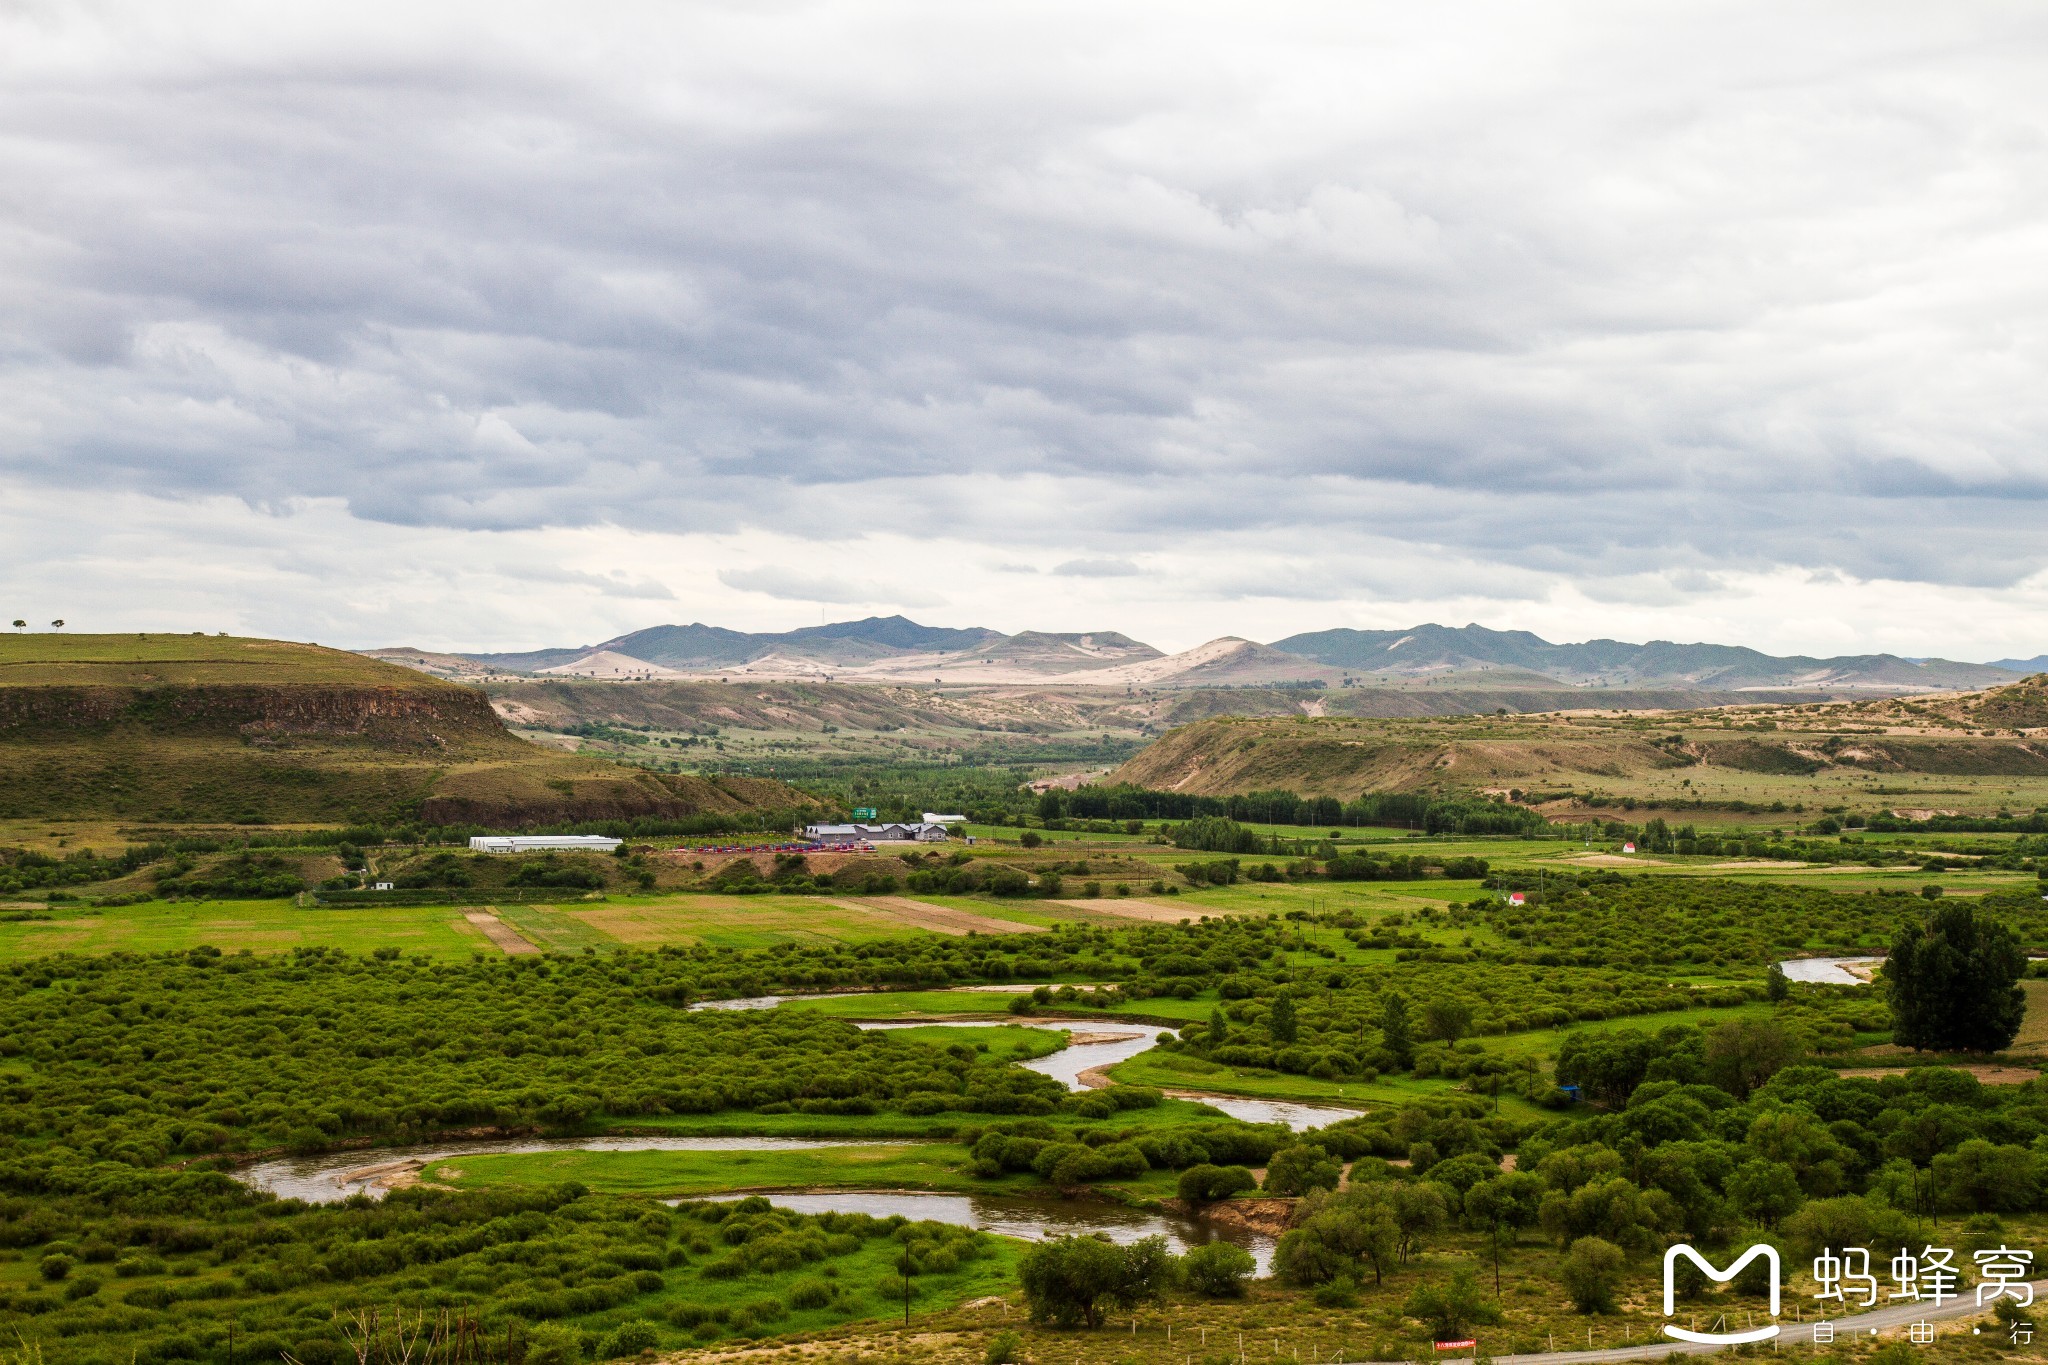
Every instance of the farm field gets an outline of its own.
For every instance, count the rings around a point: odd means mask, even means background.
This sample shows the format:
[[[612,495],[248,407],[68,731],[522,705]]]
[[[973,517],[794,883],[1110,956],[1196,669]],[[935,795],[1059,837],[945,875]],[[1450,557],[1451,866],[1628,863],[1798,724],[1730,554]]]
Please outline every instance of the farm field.
[[[268,954],[316,946],[364,955],[385,947],[442,961],[466,959],[479,952],[498,952],[480,930],[465,919],[463,909],[449,906],[302,909],[287,901],[255,900],[157,902],[102,908],[58,904],[38,909],[48,920],[0,920],[0,959],[21,960],[51,953],[180,952],[202,945]]]
[[[31,1132],[55,1131],[112,1094],[133,1098],[90,1132],[94,1159],[129,1161],[143,1180],[189,1180],[174,1163],[427,1139],[440,1128],[809,1137],[861,1145],[803,1150],[480,1153],[425,1162],[419,1188],[280,1220],[282,1242],[225,1231],[268,1218],[236,1185],[208,1188],[205,1216],[224,1230],[216,1249],[131,1258],[133,1274],[67,1269],[76,1297],[38,1268],[136,1211],[57,1195],[65,1235],[0,1264],[0,1327],[155,1360],[170,1323],[202,1340],[234,1316],[252,1359],[269,1350],[310,1364],[334,1305],[447,1296],[540,1339],[574,1341],[579,1363],[765,1338],[869,1340],[889,1273],[886,1247],[924,1243],[911,1313],[935,1323],[972,1298],[1006,1295],[1013,1314],[1019,1246],[879,1223],[814,1224],[770,1212],[768,1202],[731,1203],[754,1189],[904,1190],[1037,1196],[1085,1186],[1098,1200],[1150,1201],[1172,1196],[1202,1154],[1273,1175],[1293,1140],[1158,1090],[1325,1103],[1363,1111],[1314,1138],[1374,1185],[1421,1191],[1443,1205],[1408,1256],[1323,1293],[1304,1271],[1261,1285],[1240,1306],[1175,1292],[1139,1311],[1145,1324],[1229,1322],[1272,1334],[1260,1305],[1298,1330],[1356,1334],[1361,1352],[1428,1343],[1405,1305],[1416,1288],[1491,1250],[1453,1209],[1464,1184],[1500,1180],[1501,1153],[1516,1150],[1531,1190],[1563,1190],[1550,1153],[1609,1149],[1616,1112],[1637,1084],[1600,1075],[1620,1098],[1556,1108],[1567,1047],[1626,1067],[1630,1039],[1656,1038],[1694,1070],[1680,1090],[1726,1108],[1751,1106],[1716,1129],[1744,1161],[1754,1116],[1801,1114],[1827,1084],[1866,1086],[1868,1110],[1915,1105],[1925,1068],[1907,1078],[1833,1083],[1827,1067],[1866,1069],[1881,1057],[1867,988],[1793,987],[1783,1001],[1766,999],[1760,968],[1774,953],[1890,934],[1933,903],[1918,896],[1834,895],[1811,886],[1701,879],[1566,878],[1526,906],[1474,905],[1481,884],[1236,884],[1170,898],[1226,917],[1180,924],[978,896],[616,896],[599,904],[496,905],[499,922],[545,952],[516,957],[485,947],[462,907],[301,910],[276,902],[48,908],[103,936],[106,948],[0,974],[0,1034],[62,1043],[0,1059]],[[1653,1276],[1657,1248],[1684,1228],[1651,1225],[1652,1208],[1745,1219],[1748,1195],[1704,1193],[1681,1178],[1710,1109],[1697,1097],[1666,1107],[1640,1177],[1670,1201],[1604,1189],[1619,1260],[1616,1311],[1579,1315],[1563,1300],[1559,1239],[1571,1241],[1574,1204],[1551,1204],[1560,1234],[1531,1223],[1506,1239],[1500,1331],[1507,1346],[1539,1344],[1566,1329],[1600,1340],[1640,1330],[1653,1319],[1638,1288]],[[1080,1092],[1014,1066],[1060,1044],[1047,1032],[1008,1024],[968,1029],[942,1015],[999,1015],[1018,990],[1069,983],[1105,1007],[1054,999],[1033,1003],[1079,1032],[1150,1016],[1179,1036],[1108,1068],[1108,1088]],[[1795,1030],[1823,1066],[1791,1069],[1785,1088],[1742,1098],[1711,1083],[1704,1043],[1728,1029]],[[416,1216],[449,1230],[522,1219],[532,1241],[501,1264],[459,1236],[432,1242],[432,1261],[396,1265],[379,1249]],[[1943,1091],[1972,1112],[1994,1112],[1994,1132],[2048,1137],[2034,1086]],[[903,901],[932,911],[1014,917],[1029,932],[971,937],[917,926]],[[1815,1128],[1812,1142],[1858,1143],[1871,1189],[1885,1176],[1878,1118],[1869,1127]],[[385,934],[439,925],[460,947],[373,957]],[[816,993],[767,1011],[683,1009],[684,1001],[793,991]],[[350,948],[258,940],[310,923],[354,935]],[[2039,898],[1984,900],[2031,937],[2042,928]],[[97,1296],[134,1295],[168,1317],[90,1316]],[[2009,1069],[2048,1032],[2038,981]],[[181,1095],[200,1077],[243,1098],[188,1113]],[[1958,1202],[2009,1197],[1966,1191],[1953,1150],[1938,1155]],[[32,1137],[15,1159],[56,1164],[79,1159]],[[195,951],[197,937],[241,935],[260,951]],[[1402,1058],[1388,1000],[1406,1000],[1413,1032]],[[864,1032],[859,1019],[933,1018],[914,1028]],[[710,1212],[667,1212],[663,1199],[729,1201]],[[2003,1209],[2009,1234],[2032,1225],[2033,1203]],[[1801,1248],[1797,1208],[1779,1214],[1781,1234]],[[1078,1359],[1099,1343],[1089,1334],[1062,1338]],[[180,1282],[205,1281],[208,1297],[181,1298]],[[999,988],[917,989],[932,980]],[[50,923],[0,924],[16,938]]]
[[[496,904],[486,889],[458,906],[298,907],[290,902],[255,898],[226,901],[156,901],[100,907],[81,902],[14,902],[34,919],[11,919],[0,901],[0,961],[54,951],[92,952],[181,950],[200,944],[266,953],[323,945],[361,954],[383,946],[443,959],[501,950],[464,914],[485,909],[540,951],[570,952],[693,946],[751,950],[795,943],[855,943],[941,932],[1039,932],[1065,923],[1115,927],[1217,916],[1350,915],[1365,925],[1400,916],[1408,933],[1430,942],[1500,948],[1509,942],[1483,922],[1447,922],[1444,912],[1487,893],[1485,883],[1432,879],[1424,882],[1260,883],[1184,888],[1180,895],[1010,900],[947,895],[819,896],[612,893],[599,904]],[[1959,868],[1942,871],[1760,868],[1731,873],[1652,861],[1641,871],[1733,887],[1805,886],[1849,897],[1876,890],[1918,894],[1924,886],[1940,886],[1951,896],[2007,894],[2035,885],[2028,874]],[[1310,927],[1303,935],[1348,962],[1390,960],[1390,951],[1355,947],[1335,930]],[[1154,1012],[1173,1012],[1174,1002],[1154,1000]]]

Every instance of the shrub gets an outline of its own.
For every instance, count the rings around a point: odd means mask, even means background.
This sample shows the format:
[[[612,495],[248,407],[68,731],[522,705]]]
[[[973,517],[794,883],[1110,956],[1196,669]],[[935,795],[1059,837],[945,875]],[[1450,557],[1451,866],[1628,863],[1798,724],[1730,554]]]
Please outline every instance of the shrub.
[[[1277,1151],[1270,1161],[1264,1188],[1267,1193],[1285,1196],[1301,1195],[1315,1189],[1335,1189],[1341,1177],[1341,1165],[1321,1146],[1298,1143]]]
[[[1248,1252],[1230,1243],[1217,1241],[1195,1248],[1182,1257],[1181,1267],[1184,1279],[1191,1290],[1206,1297],[1217,1298],[1241,1297],[1245,1292],[1245,1282],[1256,1268],[1255,1260]]]
[[[525,1365],[579,1365],[583,1358],[582,1337],[576,1331],[560,1324],[545,1323],[533,1328],[526,1338]]]
[[[1073,1236],[1040,1242],[1025,1253],[1018,1270],[1033,1321],[1099,1327],[1108,1306],[1127,1308],[1161,1297],[1174,1280],[1178,1262],[1166,1251],[1164,1238],[1154,1236],[1124,1247],[1085,1236]]]
[[[984,1365],[1019,1365],[1022,1359],[1022,1341],[1017,1333],[1007,1331],[996,1334],[990,1341],[984,1352]]]
[[[1583,1237],[1572,1243],[1559,1265],[1559,1278],[1575,1308],[1582,1314],[1607,1313],[1614,1311],[1614,1294],[1626,1260],[1621,1248],[1597,1237]]]
[[[1221,1166],[1205,1163],[1189,1167],[1181,1173],[1177,1183],[1177,1192],[1182,1201],[1191,1205],[1200,1205],[1228,1198],[1235,1194],[1256,1188],[1257,1182],[1249,1170],[1241,1166]]]
[[[645,1350],[653,1349],[659,1342],[658,1332],[651,1323],[636,1320],[621,1324],[604,1338],[597,1350],[597,1359],[609,1360],[636,1355]]]

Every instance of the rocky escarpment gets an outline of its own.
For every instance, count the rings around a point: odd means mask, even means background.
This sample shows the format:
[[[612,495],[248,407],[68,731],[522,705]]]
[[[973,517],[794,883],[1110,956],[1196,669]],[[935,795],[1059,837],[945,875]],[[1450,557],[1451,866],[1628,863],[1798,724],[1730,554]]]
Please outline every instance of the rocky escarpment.
[[[459,743],[496,740],[512,743],[482,692],[460,687],[381,687],[344,684],[266,685],[207,684],[146,687],[94,686],[36,686],[0,688],[0,741],[44,735],[101,733],[122,728],[159,736],[235,734],[258,742],[285,743],[296,737],[361,741],[408,748],[443,749]]]
[[[736,816],[738,825],[800,809],[806,798],[777,782],[661,774],[541,748],[507,731],[482,691],[336,651],[278,641],[104,636],[0,641],[0,819],[49,818],[262,823],[420,821],[514,828],[588,820]]]

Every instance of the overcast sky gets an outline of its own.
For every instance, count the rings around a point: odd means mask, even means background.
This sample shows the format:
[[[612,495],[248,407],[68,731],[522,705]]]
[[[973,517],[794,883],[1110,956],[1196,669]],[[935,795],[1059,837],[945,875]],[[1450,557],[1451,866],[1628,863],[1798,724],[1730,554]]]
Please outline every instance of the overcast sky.
[[[896,610],[934,624],[1125,632],[1173,650],[1219,635],[1471,620],[1563,638],[1711,639],[1803,654],[1880,651],[1981,659],[2048,652],[2048,8],[2038,4],[1084,3],[248,3],[0,3],[0,613],[84,629],[219,629],[348,644],[500,649],[583,642],[670,620],[769,630]]]

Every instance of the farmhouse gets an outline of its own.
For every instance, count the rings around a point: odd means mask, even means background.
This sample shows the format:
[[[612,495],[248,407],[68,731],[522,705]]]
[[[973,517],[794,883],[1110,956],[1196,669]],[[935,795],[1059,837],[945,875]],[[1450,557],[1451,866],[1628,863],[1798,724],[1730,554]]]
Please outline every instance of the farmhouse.
[[[811,842],[830,846],[863,843],[902,842],[943,842],[947,837],[947,827],[942,824],[922,822],[885,822],[881,823],[827,824],[805,826],[805,835]]]
[[[500,853],[521,853],[552,850],[610,852],[619,847],[623,840],[595,835],[539,835],[535,836],[472,836],[468,844],[473,851]]]

